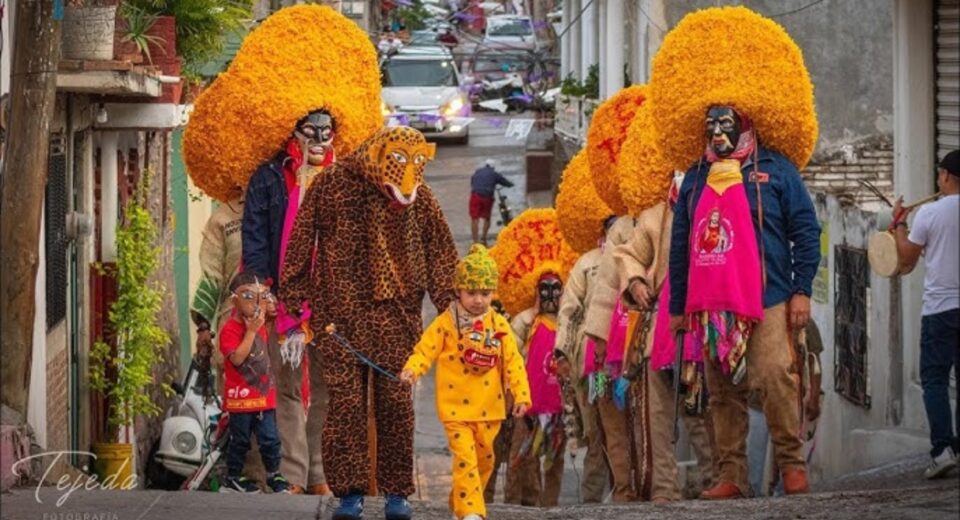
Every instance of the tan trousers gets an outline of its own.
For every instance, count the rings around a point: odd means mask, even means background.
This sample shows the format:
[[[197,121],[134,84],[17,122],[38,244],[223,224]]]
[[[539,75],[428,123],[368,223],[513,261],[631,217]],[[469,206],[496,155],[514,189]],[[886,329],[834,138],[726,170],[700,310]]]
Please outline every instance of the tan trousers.
[[[618,409],[610,397],[598,399],[595,405],[601,428],[601,434],[606,452],[605,453],[612,477],[612,502],[628,502],[636,500],[636,494],[633,488],[631,476],[630,441],[626,413]]]
[[[765,310],[763,321],[757,325],[749,341],[746,355],[747,377],[738,385],[733,385],[729,376],[724,375],[717,364],[708,359],[706,363],[706,380],[710,394],[709,404],[712,411],[719,465],[719,481],[734,483],[745,496],[749,496],[748,469],[746,455],[746,440],[749,424],[747,399],[751,391],[757,392],[768,424],[777,466],[782,471],[805,467],[802,451],[802,442],[799,435],[800,424],[799,409],[799,378],[793,369],[795,352],[792,343],[792,335],[788,330],[786,304],[781,304]]]
[[[322,376],[323,360],[319,349],[314,347],[308,347],[309,359],[310,394],[310,404],[306,422],[306,441],[308,448],[308,464],[306,478],[307,485],[312,486],[326,483],[322,457],[322,445],[321,441],[323,426],[328,413],[329,397],[326,384]]]
[[[652,456],[652,478],[651,499],[661,498],[669,500],[680,500],[682,496],[678,481],[678,474],[673,437],[673,429],[675,409],[675,393],[666,372],[653,370],[648,363],[644,376],[649,384],[649,426]],[[707,489],[712,486],[715,473],[715,462],[709,432],[709,420],[704,417],[689,416],[681,410],[681,417],[697,460],[702,489]],[[638,421],[643,414],[636,414]]]
[[[596,406],[588,402],[588,389],[583,385],[575,385],[577,404],[583,424],[583,435],[586,446],[586,452],[583,462],[583,472],[581,484],[581,495],[584,503],[601,503],[610,477],[609,469],[604,451],[602,432],[599,413]]]
[[[515,465],[511,463],[517,456],[524,439],[530,431],[524,418],[514,418],[514,429],[510,453],[511,462],[508,466],[505,499],[505,503],[537,507],[552,507],[558,504],[563,474],[566,444],[565,440],[559,450],[560,455],[548,471],[542,471],[540,457],[526,456]]]

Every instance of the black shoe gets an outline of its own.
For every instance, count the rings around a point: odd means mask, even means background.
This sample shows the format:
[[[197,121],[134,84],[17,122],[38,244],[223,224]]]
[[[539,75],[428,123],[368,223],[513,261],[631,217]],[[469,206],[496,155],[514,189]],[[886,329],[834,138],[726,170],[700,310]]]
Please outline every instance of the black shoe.
[[[260,493],[260,490],[256,483],[244,477],[236,477],[228,476],[220,488],[220,492],[232,492],[248,494],[255,494]]]
[[[273,493],[283,493],[290,494],[290,485],[286,479],[279,473],[274,474],[274,475],[267,478],[267,485],[271,489]]]

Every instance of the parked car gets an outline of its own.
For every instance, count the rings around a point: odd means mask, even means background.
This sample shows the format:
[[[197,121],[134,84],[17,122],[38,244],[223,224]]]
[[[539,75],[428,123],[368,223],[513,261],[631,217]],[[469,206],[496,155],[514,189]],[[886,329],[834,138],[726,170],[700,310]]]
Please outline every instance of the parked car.
[[[408,47],[381,62],[383,114],[388,125],[404,124],[420,130],[429,137],[448,139],[464,144],[469,141],[469,131],[465,119],[471,115],[471,105],[468,98],[461,90],[461,78],[453,57],[447,49],[428,47]]]
[[[483,40],[484,45],[489,49],[525,50],[532,51],[539,50],[545,45],[537,35],[531,18],[527,16],[509,15],[489,16],[486,21],[486,28]]]

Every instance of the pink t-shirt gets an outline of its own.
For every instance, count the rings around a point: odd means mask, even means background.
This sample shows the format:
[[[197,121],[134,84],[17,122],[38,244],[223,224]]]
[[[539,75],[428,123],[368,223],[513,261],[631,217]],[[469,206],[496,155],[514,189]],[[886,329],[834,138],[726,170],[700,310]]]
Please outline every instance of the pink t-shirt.
[[[532,404],[526,415],[557,414],[562,413],[562,403],[561,388],[554,368],[552,364],[552,355],[556,338],[556,330],[540,320],[536,320],[533,325],[527,351],[526,370],[532,398]]]

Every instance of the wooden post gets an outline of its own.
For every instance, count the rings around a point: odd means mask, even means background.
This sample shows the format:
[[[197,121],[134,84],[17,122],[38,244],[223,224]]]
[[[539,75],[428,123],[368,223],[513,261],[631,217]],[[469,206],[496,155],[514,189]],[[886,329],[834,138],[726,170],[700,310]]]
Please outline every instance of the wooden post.
[[[0,372],[2,402],[26,418],[33,344],[32,340],[35,311],[35,279],[39,265],[39,236],[48,164],[50,126],[54,114],[57,69],[60,55],[60,23],[53,19],[53,0],[19,0],[15,14],[9,138],[0,204],[0,317],[0,356],[3,360]]]

